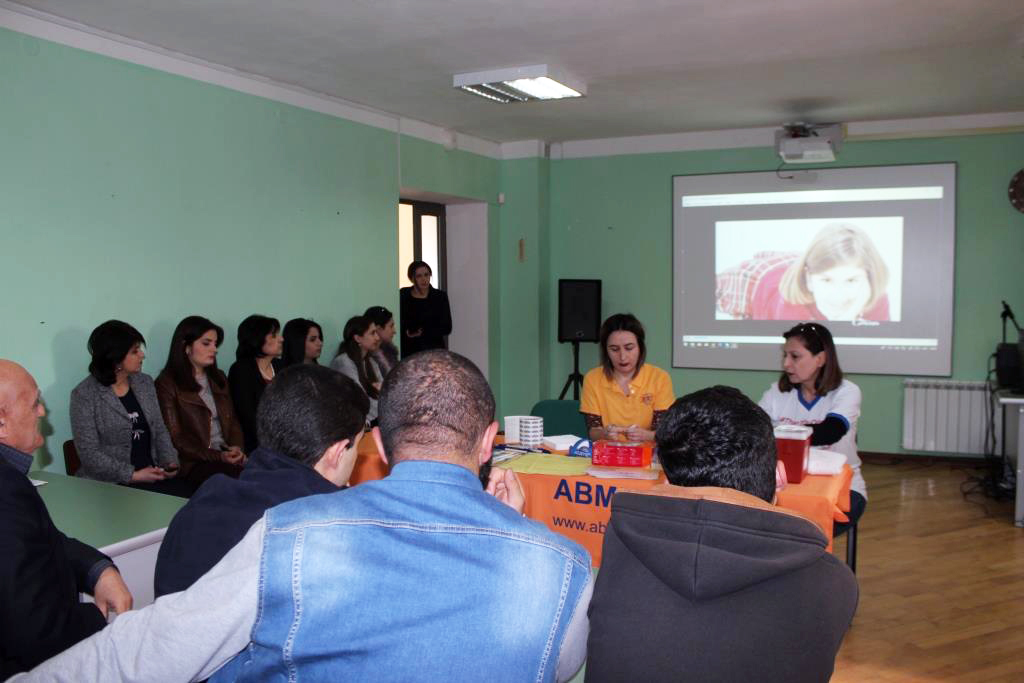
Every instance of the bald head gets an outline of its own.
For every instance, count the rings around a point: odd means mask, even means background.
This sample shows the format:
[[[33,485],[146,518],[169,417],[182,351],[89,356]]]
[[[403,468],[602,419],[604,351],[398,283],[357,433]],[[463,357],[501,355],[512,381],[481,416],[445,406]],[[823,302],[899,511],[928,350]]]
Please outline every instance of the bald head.
[[[5,410],[19,391],[26,385],[36,386],[33,378],[22,366],[15,362],[0,358],[0,410]]]
[[[8,360],[0,359],[0,443],[24,453],[30,454],[42,446],[44,441],[39,429],[39,419],[45,415],[45,411],[37,384],[30,374],[21,365]]]

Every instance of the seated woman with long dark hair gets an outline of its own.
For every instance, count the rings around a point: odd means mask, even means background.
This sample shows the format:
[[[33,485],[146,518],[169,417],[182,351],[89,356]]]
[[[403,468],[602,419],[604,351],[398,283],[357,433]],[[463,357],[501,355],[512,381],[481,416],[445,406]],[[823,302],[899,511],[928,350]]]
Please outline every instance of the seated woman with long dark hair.
[[[377,404],[383,376],[372,355],[380,347],[376,326],[370,319],[363,316],[356,316],[348,319],[343,332],[343,340],[339,346],[338,352],[330,367],[344,374],[361,386],[371,402],[366,420],[370,425],[375,424],[377,417]]]
[[[119,320],[110,320],[98,326],[89,337],[88,348],[92,357],[88,375],[71,393],[70,412],[73,437],[81,464],[78,476],[188,497],[193,490],[187,483],[175,479],[179,466],[178,455],[162,417],[153,380],[141,371],[144,358],[145,338],[132,326]]]
[[[236,350],[236,361],[229,370],[229,383],[236,413],[242,426],[245,453],[252,453],[258,446],[257,421],[257,408],[264,389],[273,379],[280,366],[279,358],[283,347],[279,320],[261,315],[251,315],[242,321],[238,328],[238,344]]]
[[[382,306],[372,306],[365,311],[364,316],[375,324],[380,342],[378,350],[370,354],[376,362],[384,378],[399,363],[399,350],[393,342],[396,331],[394,317],[391,311]]]
[[[321,326],[313,320],[298,318],[287,321],[283,330],[283,349],[279,365],[282,369],[287,366],[306,363],[317,364],[323,348],[323,332]]]
[[[157,394],[164,419],[180,458],[182,474],[197,486],[214,473],[222,473],[237,477],[246,458],[241,427],[235,415],[227,379],[216,363],[216,355],[224,335],[222,327],[201,316],[189,316],[182,320],[174,330],[166,364],[156,381]]]
[[[775,424],[793,424],[806,425],[812,428],[811,445],[844,455],[853,472],[850,495],[850,510],[847,523],[836,523],[833,527],[833,536],[841,534],[852,524],[856,524],[866,507],[867,493],[856,442],[857,423],[861,410],[861,391],[857,385],[844,377],[832,335],[824,325],[810,322],[797,325],[785,332],[781,376],[764,393],[759,403]]]

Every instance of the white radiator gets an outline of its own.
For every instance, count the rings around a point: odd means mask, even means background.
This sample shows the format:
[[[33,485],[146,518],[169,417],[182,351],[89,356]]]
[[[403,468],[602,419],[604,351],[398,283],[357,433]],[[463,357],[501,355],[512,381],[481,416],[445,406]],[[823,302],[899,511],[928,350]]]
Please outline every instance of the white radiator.
[[[904,379],[903,448],[907,450],[930,451],[963,454],[986,454],[991,437],[989,430],[990,417],[994,419],[995,453],[1000,453],[1002,412],[999,406],[991,407],[987,382],[950,380]]]

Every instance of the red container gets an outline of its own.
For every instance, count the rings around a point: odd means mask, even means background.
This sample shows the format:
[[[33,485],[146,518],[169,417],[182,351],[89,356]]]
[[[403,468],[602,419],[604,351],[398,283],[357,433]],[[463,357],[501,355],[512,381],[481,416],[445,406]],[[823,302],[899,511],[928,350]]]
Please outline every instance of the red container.
[[[807,473],[812,430],[810,427],[801,425],[778,425],[774,430],[777,449],[777,458],[784,463],[788,483],[800,483]]]
[[[652,460],[653,442],[627,442],[603,440],[598,440],[593,443],[592,454],[592,463],[598,465],[620,467],[650,467]]]

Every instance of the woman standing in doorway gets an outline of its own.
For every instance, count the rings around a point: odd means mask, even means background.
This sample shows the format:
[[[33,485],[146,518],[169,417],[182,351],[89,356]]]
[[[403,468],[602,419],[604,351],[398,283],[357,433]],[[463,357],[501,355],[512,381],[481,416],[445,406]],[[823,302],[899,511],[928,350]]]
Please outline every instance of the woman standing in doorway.
[[[413,286],[400,289],[400,310],[401,352],[403,358],[423,350],[447,348],[446,336],[452,332],[452,321],[447,293],[431,286],[432,271],[429,265],[422,261],[413,261],[408,267],[407,276]]]

